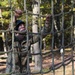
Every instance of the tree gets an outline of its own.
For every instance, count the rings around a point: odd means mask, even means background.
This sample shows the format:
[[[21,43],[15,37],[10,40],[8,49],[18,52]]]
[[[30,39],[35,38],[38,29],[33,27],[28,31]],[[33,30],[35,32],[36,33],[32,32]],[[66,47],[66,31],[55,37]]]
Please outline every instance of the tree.
[[[32,26],[33,24],[32,29],[33,33],[38,33],[38,25],[37,20],[38,16],[40,13],[40,8],[39,3],[40,5],[40,0],[35,0],[33,6],[33,14],[39,14],[37,15],[33,15],[33,19]],[[35,57],[35,68],[36,70],[40,70],[41,68],[41,57],[42,56],[38,55],[33,56]],[[37,54],[35,53],[40,53],[39,44],[39,42],[38,42],[33,45],[34,49],[34,53]]]

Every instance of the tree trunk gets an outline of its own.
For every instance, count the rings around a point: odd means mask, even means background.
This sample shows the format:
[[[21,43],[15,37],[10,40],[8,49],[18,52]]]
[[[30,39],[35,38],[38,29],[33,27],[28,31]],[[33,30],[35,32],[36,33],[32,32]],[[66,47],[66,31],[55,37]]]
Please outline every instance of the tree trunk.
[[[37,21],[38,15],[33,15],[33,19],[32,24],[33,24],[32,29],[33,33],[38,33],[38,25]],[[34,56],[35,64],[35,70],[39,70],[38,71],[41,69],[41,63],[40,62],[41,58],[40,57],[42,56],[38,55],[36,55]],[[33,5],[33,13],[35,14],[39,14],[40,9],[39,2],[40,4],[40,0],[35,0],[35,1]],[[38,42],[33,45],[34,49],[34,53],[39,53],[40,51],[39,46],[39,42]]]

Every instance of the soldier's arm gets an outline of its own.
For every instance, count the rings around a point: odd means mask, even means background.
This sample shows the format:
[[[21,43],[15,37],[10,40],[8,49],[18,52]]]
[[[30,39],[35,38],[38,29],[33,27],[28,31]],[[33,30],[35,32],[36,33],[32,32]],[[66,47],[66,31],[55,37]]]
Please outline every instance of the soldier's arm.
[[[33,44],[39,41],[40,39],[41,34],[43,38],[47,36],[47,32],[48,34],[51,30],[51,26],[50,28],[51,24],[50,26],[51,19],[51,15],[47,15],[44,27],[42,29],[40,34],[39,35],[37,34],[33,34],[31,39],[30,40],[31,44]]]

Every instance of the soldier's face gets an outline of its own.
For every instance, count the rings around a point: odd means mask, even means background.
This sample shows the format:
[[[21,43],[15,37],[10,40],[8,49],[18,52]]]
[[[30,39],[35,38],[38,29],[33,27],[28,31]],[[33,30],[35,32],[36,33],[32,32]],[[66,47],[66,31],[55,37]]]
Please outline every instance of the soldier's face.
[[[24,31],[25,29],[25,28],[24,24],[20,24],[22,25],[19,25],[18,30],[20,31]]]

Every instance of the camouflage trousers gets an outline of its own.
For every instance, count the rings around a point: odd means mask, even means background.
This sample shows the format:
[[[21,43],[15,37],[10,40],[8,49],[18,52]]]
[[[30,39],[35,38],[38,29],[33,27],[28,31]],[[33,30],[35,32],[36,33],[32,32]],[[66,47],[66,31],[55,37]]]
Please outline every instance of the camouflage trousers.
[[[19,61],[18,55],[15,56],[15,60],[13,59],[13,55],[14,54],[10,53],[9,52],[6,64],[6,73],[10,73],[14,71],[13,65],[14,67],[15,65],[15,72],[20,72],[20,67],[22,70],[22,65],[25,69],[27,65],[26,64],[27,57],[24,58],[23,56],[22,60],[21,58],[22,62]],[[14,61],[15,63],[16,64],[13,63]]]
[[[24,52],[24,54],[21,55],[20,53],[17,53],[18,51],[15,49],[15,54],[13,54],[13,52],[10,52],[8,53],[7,62],[6,62],[6,72],[8,74],[8,73],[12,73],[12,72],[18,72],[18,73],[24,71],[23,69],[26,69],[27,66],[27,52]],[[15,75],[15,74],[11,74],[11,75]],[[14,67],[16,68],[14,69]],[[22,69],[22,68],[24,68]],[[14,57],[13,57],[14,56]]]
[[[27,50],[25,50],[25,48],[28,48],[24,46],[24,50],[23,48],[21,52],[23,53],[19,53],[19,49],[18,51],[16,47],[15,52],[15,54],[12,53],[14,52],[10,52],[9,51],[7,60],[6,65],[6,73],[17,72],[17,73],[21,72],[19,73],[24,72],[25,72],[27,68]],[[29,58],[30,63],[32,60],[31,55]],[[15,74],[12,74],[12,75],[16,75]],[[20,74],[16,74],[17,75],[18,75]],[[30,49],[29,48],[29,50],[30,50]],[[14,67],[15,67],[15,68],[14,69]]]

